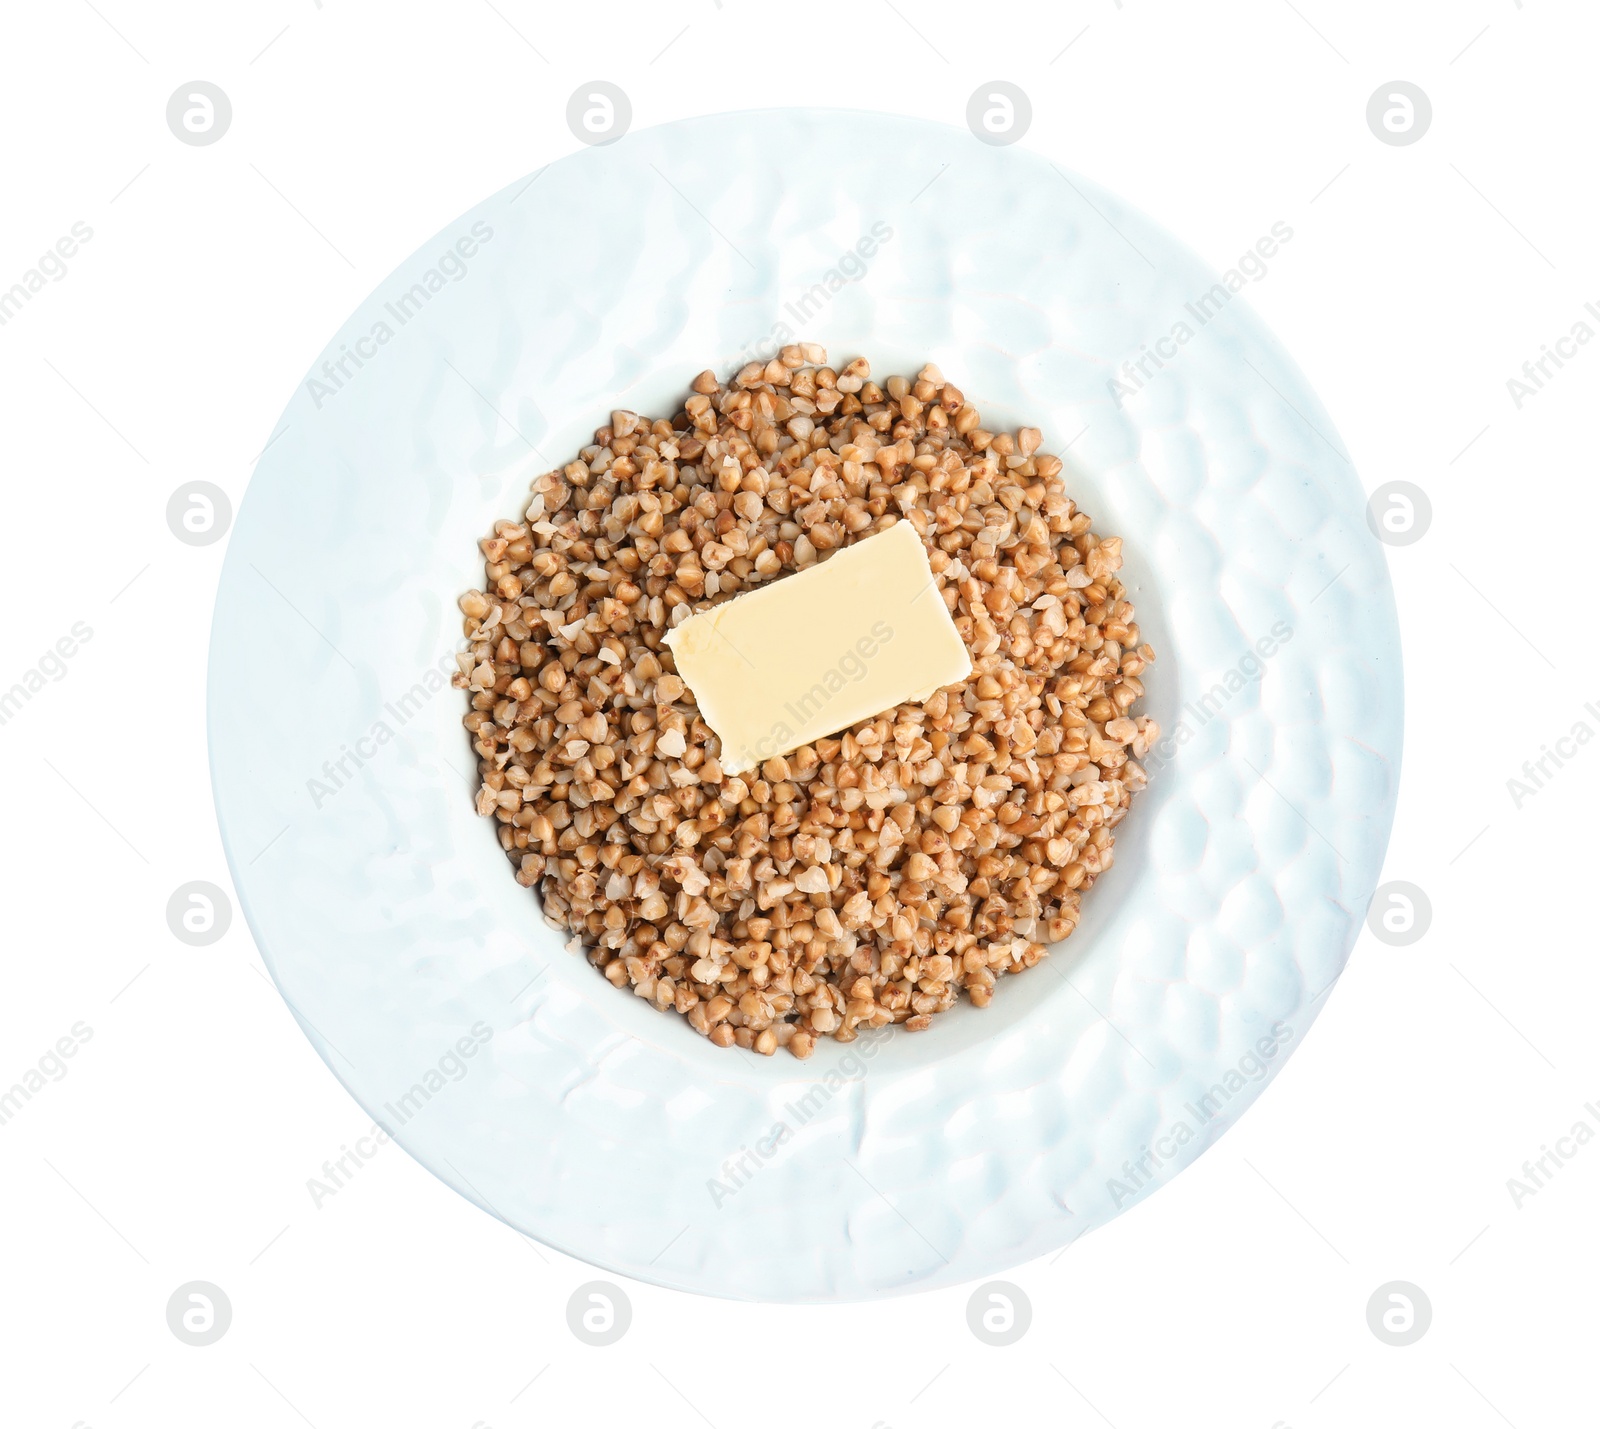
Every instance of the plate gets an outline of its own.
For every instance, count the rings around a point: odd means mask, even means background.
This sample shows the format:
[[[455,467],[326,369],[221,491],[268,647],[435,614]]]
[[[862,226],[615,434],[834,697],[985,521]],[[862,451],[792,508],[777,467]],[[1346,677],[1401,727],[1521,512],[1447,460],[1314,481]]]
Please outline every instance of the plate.
[[[1325,411],[1240,295],[1116,197],[1030,153],[921,121],[850,112],[780,110],[683,120],[568,156],[491,197],[418,249],[345,323],[288,404],[244,496],[219,585],[210,652],[209,739],[219,819],[241,904],[272,976],[319,1054],[378,1124],[431,1172],[524,1234],[608,1270],[695,1292],[764,1301],[848,1301],[988,1276],[1068,1243],[1165,1184],[1219,1137],[1299,1045],[1350,951],[1381,866],[1395,801],[1403,710],[1397,621],[1381,548],[1365,525],[1363,491]],[[995,426],[1038,425],[1097,530],[1125,538],[1125,580],[1157,659],[1145,704],[1167,733],[1076,934],[1035,970],[1003,981],[989,1009],[960,1005],[925,1032],[823,1044],[809,1062],[721,1050],[607,983],[547,926],[472,807],[474,765],[447,677],[462,639],[455,597],[483,577],[476,539],[519,508],[532,477],[569,459],[616,406],[665,415],[701,368],[729,370],[790,340],[823,343],[835,361],[865,354],[879,376],[936,362]]]

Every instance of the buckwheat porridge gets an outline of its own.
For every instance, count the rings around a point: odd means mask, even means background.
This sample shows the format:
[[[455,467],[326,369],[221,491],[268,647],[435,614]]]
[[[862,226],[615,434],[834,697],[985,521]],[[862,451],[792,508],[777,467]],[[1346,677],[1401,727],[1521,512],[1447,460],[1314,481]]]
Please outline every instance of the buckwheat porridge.
[[[861,357],[836,370],[808,343],[721,381],[702,371],[677,413],[657,421],[619,410],[569,465],[537,477],[522,520],[500,520],[483,543],[486,584],[460,598],[468,645],[456,683],[470,695],[465,724],[479,760],[478,812],[493,819],[517,878],[612,984],[682,1017],[713,1044],[809,1057],[819,1036],[845,1041],[888,1023],[919,1031],[963,996],[985,1007],[1000,976],[1030,968],[1078,925],[1082,897],[1113,861],[1113,833],[1146,780],[1140,761],[1160,731],[1138,708],[1152,655],[1119,579],[1121,540],[1096,534],[1061,485],[1062,460],[1042,452],[1037,428],[995,433],[936,367],[875,382]],[[730,774],[721,742],[678,670],[665,637],[692,615],[803,571],[902,522],[915,528],[942,601],[970,656],[971,676]]]

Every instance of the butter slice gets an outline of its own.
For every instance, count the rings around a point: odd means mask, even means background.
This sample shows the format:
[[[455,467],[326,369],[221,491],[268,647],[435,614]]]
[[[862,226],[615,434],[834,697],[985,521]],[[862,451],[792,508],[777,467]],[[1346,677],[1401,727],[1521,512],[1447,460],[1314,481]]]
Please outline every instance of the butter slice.
[[[693,693],[702,716],[721,739],[723,771],[739,775],[772,758],[904,703],[919,701],[973,673],[969,653],[941,597],[921,538],[909,520],[901,520],[889,529],[838,550],[818,564],[731,599],[686,620],[666,635],[678,672]]]

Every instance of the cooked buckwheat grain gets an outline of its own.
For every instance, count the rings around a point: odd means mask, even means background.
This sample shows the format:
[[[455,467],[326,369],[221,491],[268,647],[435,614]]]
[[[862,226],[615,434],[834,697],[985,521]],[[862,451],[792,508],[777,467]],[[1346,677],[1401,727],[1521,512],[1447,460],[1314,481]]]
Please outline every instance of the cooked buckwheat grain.
[[[1160,730],[1135,710],[1150,651],[1119,581],[1121,540],[1097,536],[1062,488],[1060,459],[1042,452],[1037,428],[995,434],[934,366],[876,384],[861,357],[834,371],[821,348],[806,343],[722,382],[706,370],[670,421],[618,410],[573,463],[538,477],[522,522],[500,521],[485,541],[486,585],[461,597],[468,643],[456,684],[471,692],[466,724],[479,760],[478,812],[493,817],[520,884],[538,888],[546,921],[575,935],[610,982],[680,1015],[716,1045],[811,1056],[817,1035],[852,1041],[858,1028],[897,1023],[918,1031],[962,993],[987,1005],[998,975],[1028,968],[1077,926],[1082,895],[1113,861],[1112,833],[1146,779],[1139,762]],[[720,746],[674,666],[663,635],[691,613],[812,564],[903,519],[923,536],[940,592],[974,660],[971,678],[731,777],[718,764]]]

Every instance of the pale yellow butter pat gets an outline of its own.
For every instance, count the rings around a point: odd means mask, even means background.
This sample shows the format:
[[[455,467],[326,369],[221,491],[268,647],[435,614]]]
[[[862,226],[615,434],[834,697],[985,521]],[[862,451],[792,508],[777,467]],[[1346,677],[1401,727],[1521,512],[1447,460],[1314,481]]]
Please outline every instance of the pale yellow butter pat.
[[[738,596],[686,620],[666,635],[679,673],[693,693],[702,716],[721,739],[723,771],[739,775],[772,758],[904,703],[924,700],[940,688],[971,676],[970,656],[941,597],[921,539],[909,520],[901,520],[889,529],[841,549],[814,566]]]

